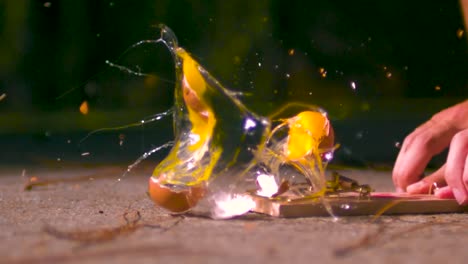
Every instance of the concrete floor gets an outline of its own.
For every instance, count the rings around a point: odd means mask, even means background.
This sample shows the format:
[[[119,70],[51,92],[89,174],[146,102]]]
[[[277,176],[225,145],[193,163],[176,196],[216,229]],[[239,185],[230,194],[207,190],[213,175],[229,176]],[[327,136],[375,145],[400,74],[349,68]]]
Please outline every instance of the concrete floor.
[[[177,217],[171,216],[155,207],[146,194],[147,177],[138,172],[117,182],[122,170],[109,168],[76,168],[40,170],[16,168],[0,169],[0,263],[140,263],[348,263],[465,263],[468,258],[468,214],[413,215],[393,216],[383,216],[373,223],[370,216],[354,217],[344,217],[335,222],[329,217],[318,217],[287,219],[279,219],[263,215],[251,214],[235,219],[218,221],[195,216]],[[392,189],[390,172],[362,171],[343,171],[346,175],[372,185],[376,190],[387,191]],[[37,176],[40,180],[55,178],[66,179],[91,174],[95,180],[67,182],[34,188],[30,191],[23,191],[27,177]],[[125,225],[124,213],[129,221],[136,219],[137,211],[142,215],[138,223]]]

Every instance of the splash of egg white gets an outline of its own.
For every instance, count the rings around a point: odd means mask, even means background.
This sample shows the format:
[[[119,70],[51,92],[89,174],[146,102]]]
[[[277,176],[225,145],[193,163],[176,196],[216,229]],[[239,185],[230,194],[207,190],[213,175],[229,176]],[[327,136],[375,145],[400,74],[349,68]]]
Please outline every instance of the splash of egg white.
[[[216,219],[224,219],[245,214],[251,210],[255,207],[255,203],[251,197],[246,195],[240,194],[223,193],[219,193],[214,196],[214,201],[215,205],[212,211],[212,217]]]
[[[276,193],[278,192],[279,185],[277,183],[273,175],[263,174],[261,174],[257,176],[257,184],[259,188],[259,189],[256,194],[260,196],[266,197],[270,197]]]

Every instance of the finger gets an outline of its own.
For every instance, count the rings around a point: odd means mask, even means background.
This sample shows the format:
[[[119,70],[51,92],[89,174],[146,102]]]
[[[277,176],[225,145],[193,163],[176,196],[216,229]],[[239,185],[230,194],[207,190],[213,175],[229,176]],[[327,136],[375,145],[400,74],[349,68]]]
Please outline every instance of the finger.
[[[435,190],[434,195],[438,197],[438,198],[445,199],[453,199],[454,197],[452,190],[450,187],[451,186],[446,186]]]
[[[450,149],[448,154],[446,166],[446,176],[445,176],[447,183],[451,188],[453,193],[459,204],[468,204],[468,193],[467,189],[468,183],[467,178],[468,170],[467,166],[468,146],[468,128],[456,134],[453,138],[450,145]]]
[[[468,100],[465,101],[444,110],[434,115],[430,120],[419,127],[405,139],[401,150],[396,161],[393,173],[393,180],[397,189],[404,190],[410,184],[417,181],[419,176],[423,173],[424,169],[432,156],[439,153],[449,145],[452,137],[461,130],[468,129],[468,120],[466,117],[468,114]]]
[[[426,164],[428,158],[417,154],[416,158],[423,158],[423,161],[417,161],[416,164],[421,164],[421,167],[408,169],[407,160],[412,159],[411,156],[415,149],[414,144],[415,140],[420,137],[418,136],[422,133],[427,129],[429,123],[425,123],[414,131],[406,137],[404,141],[395,163],[392,175],[394,184],[397,188],[397,190],[400,189],[399,191],[404,191],[409,183],[416,182],[418,175],[421,175]]]
[[[445,165],[444,165],[436,171],[417,182],[408,186],[407,187],[407,192],[411,194],[430,194],[435,188],[440,187],[445,185]]]
[[[466,155],[465,160],[464,170],[463,175],[463,180],[465,187],[466,190],[468,190],[468,155]]]
[[[417,181],[420,175],[423,174],[425,167],[433,156],[439,153],[448,146],[452,137],[456,131],[450,126],[443,121],[437,121],[432,119],[419,127],[405,139],[401,150],[396,161],[393,172],[393,180],[396,187],[405,190],[408,185]]]

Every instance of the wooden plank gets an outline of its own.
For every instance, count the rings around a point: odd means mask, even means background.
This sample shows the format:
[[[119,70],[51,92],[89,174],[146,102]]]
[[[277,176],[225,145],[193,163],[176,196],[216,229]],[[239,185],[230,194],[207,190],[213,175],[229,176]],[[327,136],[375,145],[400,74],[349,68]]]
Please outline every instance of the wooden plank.
[[[355,194],[332,196],[328,196],[321,199],[290,199],[273,199],[252,195],[256,205],[254,212],[266,214],[276,217],[292,218],[297,217],[326,216],[330,216],[324,205],[326,202],[330,205],[335,216],[350,216],[373,215],[388,207],[383,213],[384,215],[407,214],[424,214],[447,213],[459,213],[468,212],[468,206],[461,206],[453,199],[440,199],[432,195],[413,195],[394,193],[376,193],[371,193],[370,197],[359,197]]]

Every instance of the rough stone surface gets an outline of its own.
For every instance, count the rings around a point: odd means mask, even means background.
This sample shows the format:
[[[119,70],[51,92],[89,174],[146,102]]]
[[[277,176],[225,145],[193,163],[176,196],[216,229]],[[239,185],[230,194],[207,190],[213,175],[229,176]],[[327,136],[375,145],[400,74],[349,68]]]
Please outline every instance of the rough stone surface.
[[[281,219],[253,214],[230,220],[215,220],[195,216],[177,217],[169,215],[155,207],[146,194],[147,177],[140,175],[132,175],[117,182],[119,174],[116,170],[92,168],[37,170],[27,170],[24,174],[22,169],[0,169],[0,263],[100,263],[104,262],[123,263],[328,263],[465,263],[468,258],[468,214],[384,216],[372,223],[370,216],[340,218],[337,222],[328,217]],[[360,170],[342,172],[346,175],[372,185],[376,190],[385,191],[392,189],[390,173]],[[23,191],[26,177],[37,176],[39,180],[55,178],[71,179],[85,175],[92,175],[95,179],[54,184],[34,188],[30,191]],[[117,228],[125,225],[124,213],[129,221],[136,218],[137,211],[142,217],[135,228]],[[46,226],[69,234],[64,237],[55,236],[45,231]],[[112,229],[119,229],[119,233],[109,232],[107,236],[99,235]],[[89,241],[93,235],[108,241]]]

